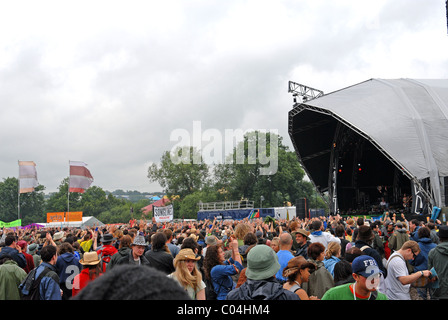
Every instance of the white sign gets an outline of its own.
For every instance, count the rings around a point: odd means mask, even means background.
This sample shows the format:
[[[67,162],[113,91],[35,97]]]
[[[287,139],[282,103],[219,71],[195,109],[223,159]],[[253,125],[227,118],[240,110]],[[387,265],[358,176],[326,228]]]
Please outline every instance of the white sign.
[[[173,220],[173,206],[171,205],[163,207],[158,207],[154,206],[153,209],[153,214],[156,221],[157,222],[168,222]]]

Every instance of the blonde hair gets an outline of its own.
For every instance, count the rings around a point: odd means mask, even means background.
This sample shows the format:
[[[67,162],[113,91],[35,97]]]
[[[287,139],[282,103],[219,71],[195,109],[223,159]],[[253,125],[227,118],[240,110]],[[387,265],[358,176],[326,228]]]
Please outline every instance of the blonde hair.
[[[192,272],[190,273],[185,263],[186,260],[174,260],[174,266],[175,268],[174,275],[182,286],[186,288],[187,287],[191,286],[194,290],[196,292],[200,286],[202,279],[202,274],[198,269],[195,261],[195,266]]]
[[[325,258],[328,259],[332,257],[332,256],[336,256],[337,253],[340,252],[341,248],[340,244],[336,242],[330,242],[328,245],[327,249],[325,253]]]
[[[235,235],[237,239],[242,240],[244,239],[245,235],[251,231],[251,227],[248,224],[244,223],[239,223],[235,228],[234,235]]]

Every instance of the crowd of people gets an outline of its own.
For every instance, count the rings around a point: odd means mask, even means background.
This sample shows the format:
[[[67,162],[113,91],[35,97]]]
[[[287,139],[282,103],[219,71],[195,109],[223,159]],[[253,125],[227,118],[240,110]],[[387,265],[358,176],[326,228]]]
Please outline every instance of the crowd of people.
[[[273,219],[213,220],[158,223],[154,221],[141,220],[137,223],[108,225],[82,228],[18,228],[2,229],[0,239],[0,300],[90,300],[127,299],[233,300],[420,300],[448,298],[448,226],[438,221],[406,220],[405,215],[386,214],[384,218],[375,221],[364,217],[323,216],[310,219]]]

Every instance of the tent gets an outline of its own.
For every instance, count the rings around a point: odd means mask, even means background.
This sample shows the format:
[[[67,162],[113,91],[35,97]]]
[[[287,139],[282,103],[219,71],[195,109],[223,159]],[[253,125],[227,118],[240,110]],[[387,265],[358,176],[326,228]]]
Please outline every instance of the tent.
[[[370,205],[378,200],[378,195],[385,195],[397,203],[404,193],[412,194],[413,210],[421,210],[425,205],[441,207],[445,205],[448,181],[448,79],[428,79],[424,80],[404,79],[371,79],[352,86],[300,103],[296,103],[289,113],[289,134],[298,157],[308,176],[320,193],[329,192],[331,212],[336,212],[339,208],[344,209]]]
[[[39,225],[43,225],[45,228],[52,227],[70,227],[81,228],[83,229],[87,227],[95,227],[104,225],[104,223],[103,223],[96,218],[92,216],[87,216],[89,217],[82,217],[82,221],[57,222],[45,223],[39,223]]]

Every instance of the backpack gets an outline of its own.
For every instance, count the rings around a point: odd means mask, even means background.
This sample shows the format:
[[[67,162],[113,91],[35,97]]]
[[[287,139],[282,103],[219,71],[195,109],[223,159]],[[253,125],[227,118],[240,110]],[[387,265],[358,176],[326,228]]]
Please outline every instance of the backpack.
[[[27,295],[23,294],[22,295],[21,300],[41,300],[40,294],[40,290],[39,289],[42,278],[50,272],[53,271],[49,268],[45,267],[44,269],[36,279],[35,278],[37,267],[31,271],[30,272],[24,280],[20,286],[20,288],[27,288],[29,293]]]
[[[107,267],[111,260],[112,256],[111,254],[104,254],[103,256],[103,250],[101,250],[100,255],[99,253],[98,257],[101,261],[103,273],[104,272],[107,270]]]
[[[206,277],[204,280],[204,282],[206,286],[205,290],[206,300],[217,300],[217,295],[214,289],[212,281]]]

